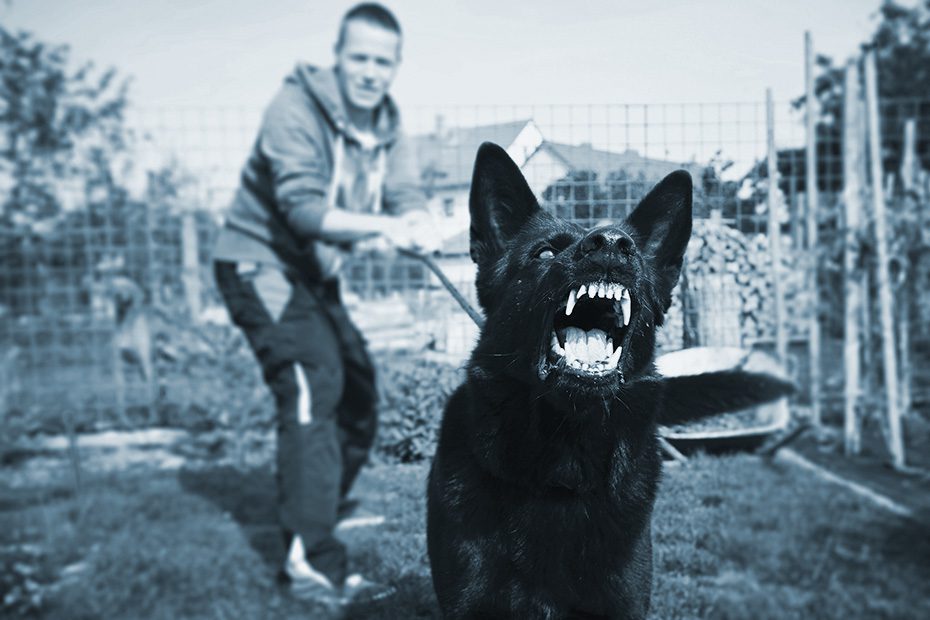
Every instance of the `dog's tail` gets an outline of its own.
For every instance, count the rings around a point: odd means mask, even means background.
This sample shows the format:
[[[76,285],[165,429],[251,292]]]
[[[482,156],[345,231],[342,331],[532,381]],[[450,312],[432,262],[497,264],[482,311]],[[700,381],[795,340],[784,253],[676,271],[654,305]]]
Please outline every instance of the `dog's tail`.
[[[735,411],[769,402],[795,392],[795,387],[775,360],[760,351],[748,352],[742,349],[699,347],[663,355],[655,361],[664,402],[657,422],[663,425],[679,424],[722,413]]]

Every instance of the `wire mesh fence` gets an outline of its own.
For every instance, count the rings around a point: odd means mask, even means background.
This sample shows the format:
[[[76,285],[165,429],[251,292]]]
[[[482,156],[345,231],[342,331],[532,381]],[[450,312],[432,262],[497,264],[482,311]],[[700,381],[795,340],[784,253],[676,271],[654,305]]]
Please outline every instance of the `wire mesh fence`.
[[[242,343],[229,324],[212,283],[211,246],[257,128],[260,109],[131,109],[126,119],[127,140],[118,153],[88,147],[82,156],[84,175],[61,174],[48,189],[58,207],[48,216],[30,215],[28,197],[22,206],[23,224],[4,230],[0,250],[0,404],[5,412],[59,426],[76,414],[82,427],[164,422],[201,403],[196,396],[231,381],[222,365],[212,364],[213,384],[191,372],[192,359],[220,359]],[[695,186],[695,230],[684,274],[659,342],[664,351],[698,345],[774,348],[773,278],[778,277],[784,293],[790,370],[807,394],[805,344],[810,318],[818,312],[827,342],[836,341],[842,326],[828,309],[841,307],[841,285],[834,264],[841,265],[842,148],[838,124],[827,117],[817,125],[817,217],[821,234],[817,248],[808,248],[804,221],[807,213],[803,109],[779,103],[774,119],[778,182],[768,184],[765,103],[650,105],[410,107],[405,110],[405,128],[416,148],[423,191],[444,238],[439,266],[474,304],[474,268],[468,255],[468,191],[475,151],[487,139],[503,146],[520,167],[544,208],[586,226],[624,218],[653,184],[666,174],[681,167],[691,173]],[[351,259],[342,272],[345,300],[374,349],[425,349],[460,363],[468,354],[478,330],[423,265],[411,259],[366,257]],[[917,160],[930,169],[930,101],[886,101],[883,108],[885,170],[900,170],[904,120],[917,119]],[[927,337],[926,306],[915,291],[908,302],[915,319],[915,348]],[[774,236],[783,249],[779,269],[772,269],[770,241]],[[808,291],[812,272],[821,286],[818,300]],[[777,231],[768,224],[770,204],[776,206]],[[921,278],[919,257],[913,257],[912,278]],[[256,373],[241,380],[258,384]]]

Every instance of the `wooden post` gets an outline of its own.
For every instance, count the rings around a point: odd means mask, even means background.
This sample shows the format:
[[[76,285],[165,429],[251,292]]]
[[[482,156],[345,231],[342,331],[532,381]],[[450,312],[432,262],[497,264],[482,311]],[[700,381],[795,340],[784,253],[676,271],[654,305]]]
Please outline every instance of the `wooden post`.
[[[873,341],[874,312],[873,277],[869,268],[861,268],[860,273],[860,288],[861,294],[860,303],[861,313],[860,324],[861,328],[860,337],[861,389],[865,389],[868,394],[874,394],[881,390],[875,376],[876,362],[875,347]],[[866,119],[864,96],[862,92],[861,68],[857,60],[856,64],[858,79],[856,93],[858,143],[861,155],[858,159],[858,175],[862,200],[861,207],[861,216],[864,220],[861,233],[865,234],[871,227],[869,212],[865,208],[865,201],[868,184],[869,166],[865,151],[868,140],[868,129]]]
[[[865,95],[869,134],[869,153],[871,172],[873,213],[876,240],[877,276],[880,315],[882,334],[884,379],[889,433],[888,441],[894,467],[901,470],[905,464],[905,459],[898,402],[898,378],[891,287],[890,288],[885,208],[882,170],[877,81],[874,50],[865,55],[865,76],[866,90]]]
[[[861,278],[858,273],[860,216],[862,209],[862,191],[861,176],[863,145],[859,129],[860,101],[859,74],[858,65],[854,59],[847,63],[845,75],[843,120],[843,171],[844,187],[843,192],[845,219],[844,228],[844,288],[845,294],[844,317],[844,451],[847,456],[858,454],[861,448],[861,438],[858,411],[860,391],[860,318],[863,295]]]
[[[182,279],[186,302],[190,318],[194,323],[198,322],[201,314],[201,294],[199,248],[196,223],[194,213],[186,210],[182,215]]]
[[[774,304],[775,324],[776,354],[781,364],[787,369],[788,365],[787,352],[787,342],[784,325],[784,306],[781,276],[781,247],[778,196],[777,154],[774,135],[774,106],[772,90],[768,88],[766,92],[767,146],[767,172],[769,181],[768,192],[768,232],[769,246],[772,265],[772,277]]]
[[[805,35],[806,131],[806,193],[806,225],[807,251],[809,259],[807,272],[808,278],[807,287],[811,302],[808,330],[809,336],[808,343],[811,410],[811,422],[815,425],[821,425],[821,333],[819,321],[818,260],[818,221],[817,217],[818,197],[816,125],[817,100],[814,93],[814,54],[811,34],[808,30]]]
[[[793,202],[795,203],[791,211],[791,248],[797,252],[803,252],[808,243],[804,239],[806,234],[805,211],[807,208],[807,192],[797,192],[792,189],[792,194],[795,198]]]
[[[897,322],[898,328],[901,371],[900,399],[901,409],[904,415],[908,415],[912,405],[913,368],[911,363],[910,316],[914,290],[912,266],[908,263],[901,267],[906,271],[899,287],[899,316]],[[914,208],[913,195],[915,178],[919,172],[916,153],[916,120],[912,118],[906,121],[904,131],[904,146],[900,172],[903,194],[902,208],[909,209]]]

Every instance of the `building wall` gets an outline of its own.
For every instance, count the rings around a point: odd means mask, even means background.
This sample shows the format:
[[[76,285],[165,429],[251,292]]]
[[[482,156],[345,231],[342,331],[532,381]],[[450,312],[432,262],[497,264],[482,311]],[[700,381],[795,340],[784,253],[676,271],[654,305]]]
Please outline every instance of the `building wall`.
[[[437,219],[443,239],[453,237],[467,230],[469,226],[469,211],[468,207],[469,191],[468,187],[437,189],[427,203],[428,208]]]

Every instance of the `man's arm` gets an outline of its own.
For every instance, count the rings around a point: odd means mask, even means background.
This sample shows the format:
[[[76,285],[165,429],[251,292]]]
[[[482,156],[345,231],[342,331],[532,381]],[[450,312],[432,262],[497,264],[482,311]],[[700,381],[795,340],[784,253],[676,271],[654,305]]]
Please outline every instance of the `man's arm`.
[[[355,213],[329,208],[326,201],[332,173],[323,149],[324,136],[319,120],[306,110],[301,101],[295,101],[286,93],[282,93],[270,107],[265,116],[259,140],[259,147],[271,170],[276,203],[290,229],[302,244],[314,239],[338,243],[353,242],[383,234],[399,238],[401,227],[395,218],[378,215]]]
[[[376,215],[350,212],[340,209],[328,209],[320,220],[316,237],[330,242],[354,242],[380,235],[384,235],[393,241],[401,235],[400,222],[397,218],[384,215]]]

